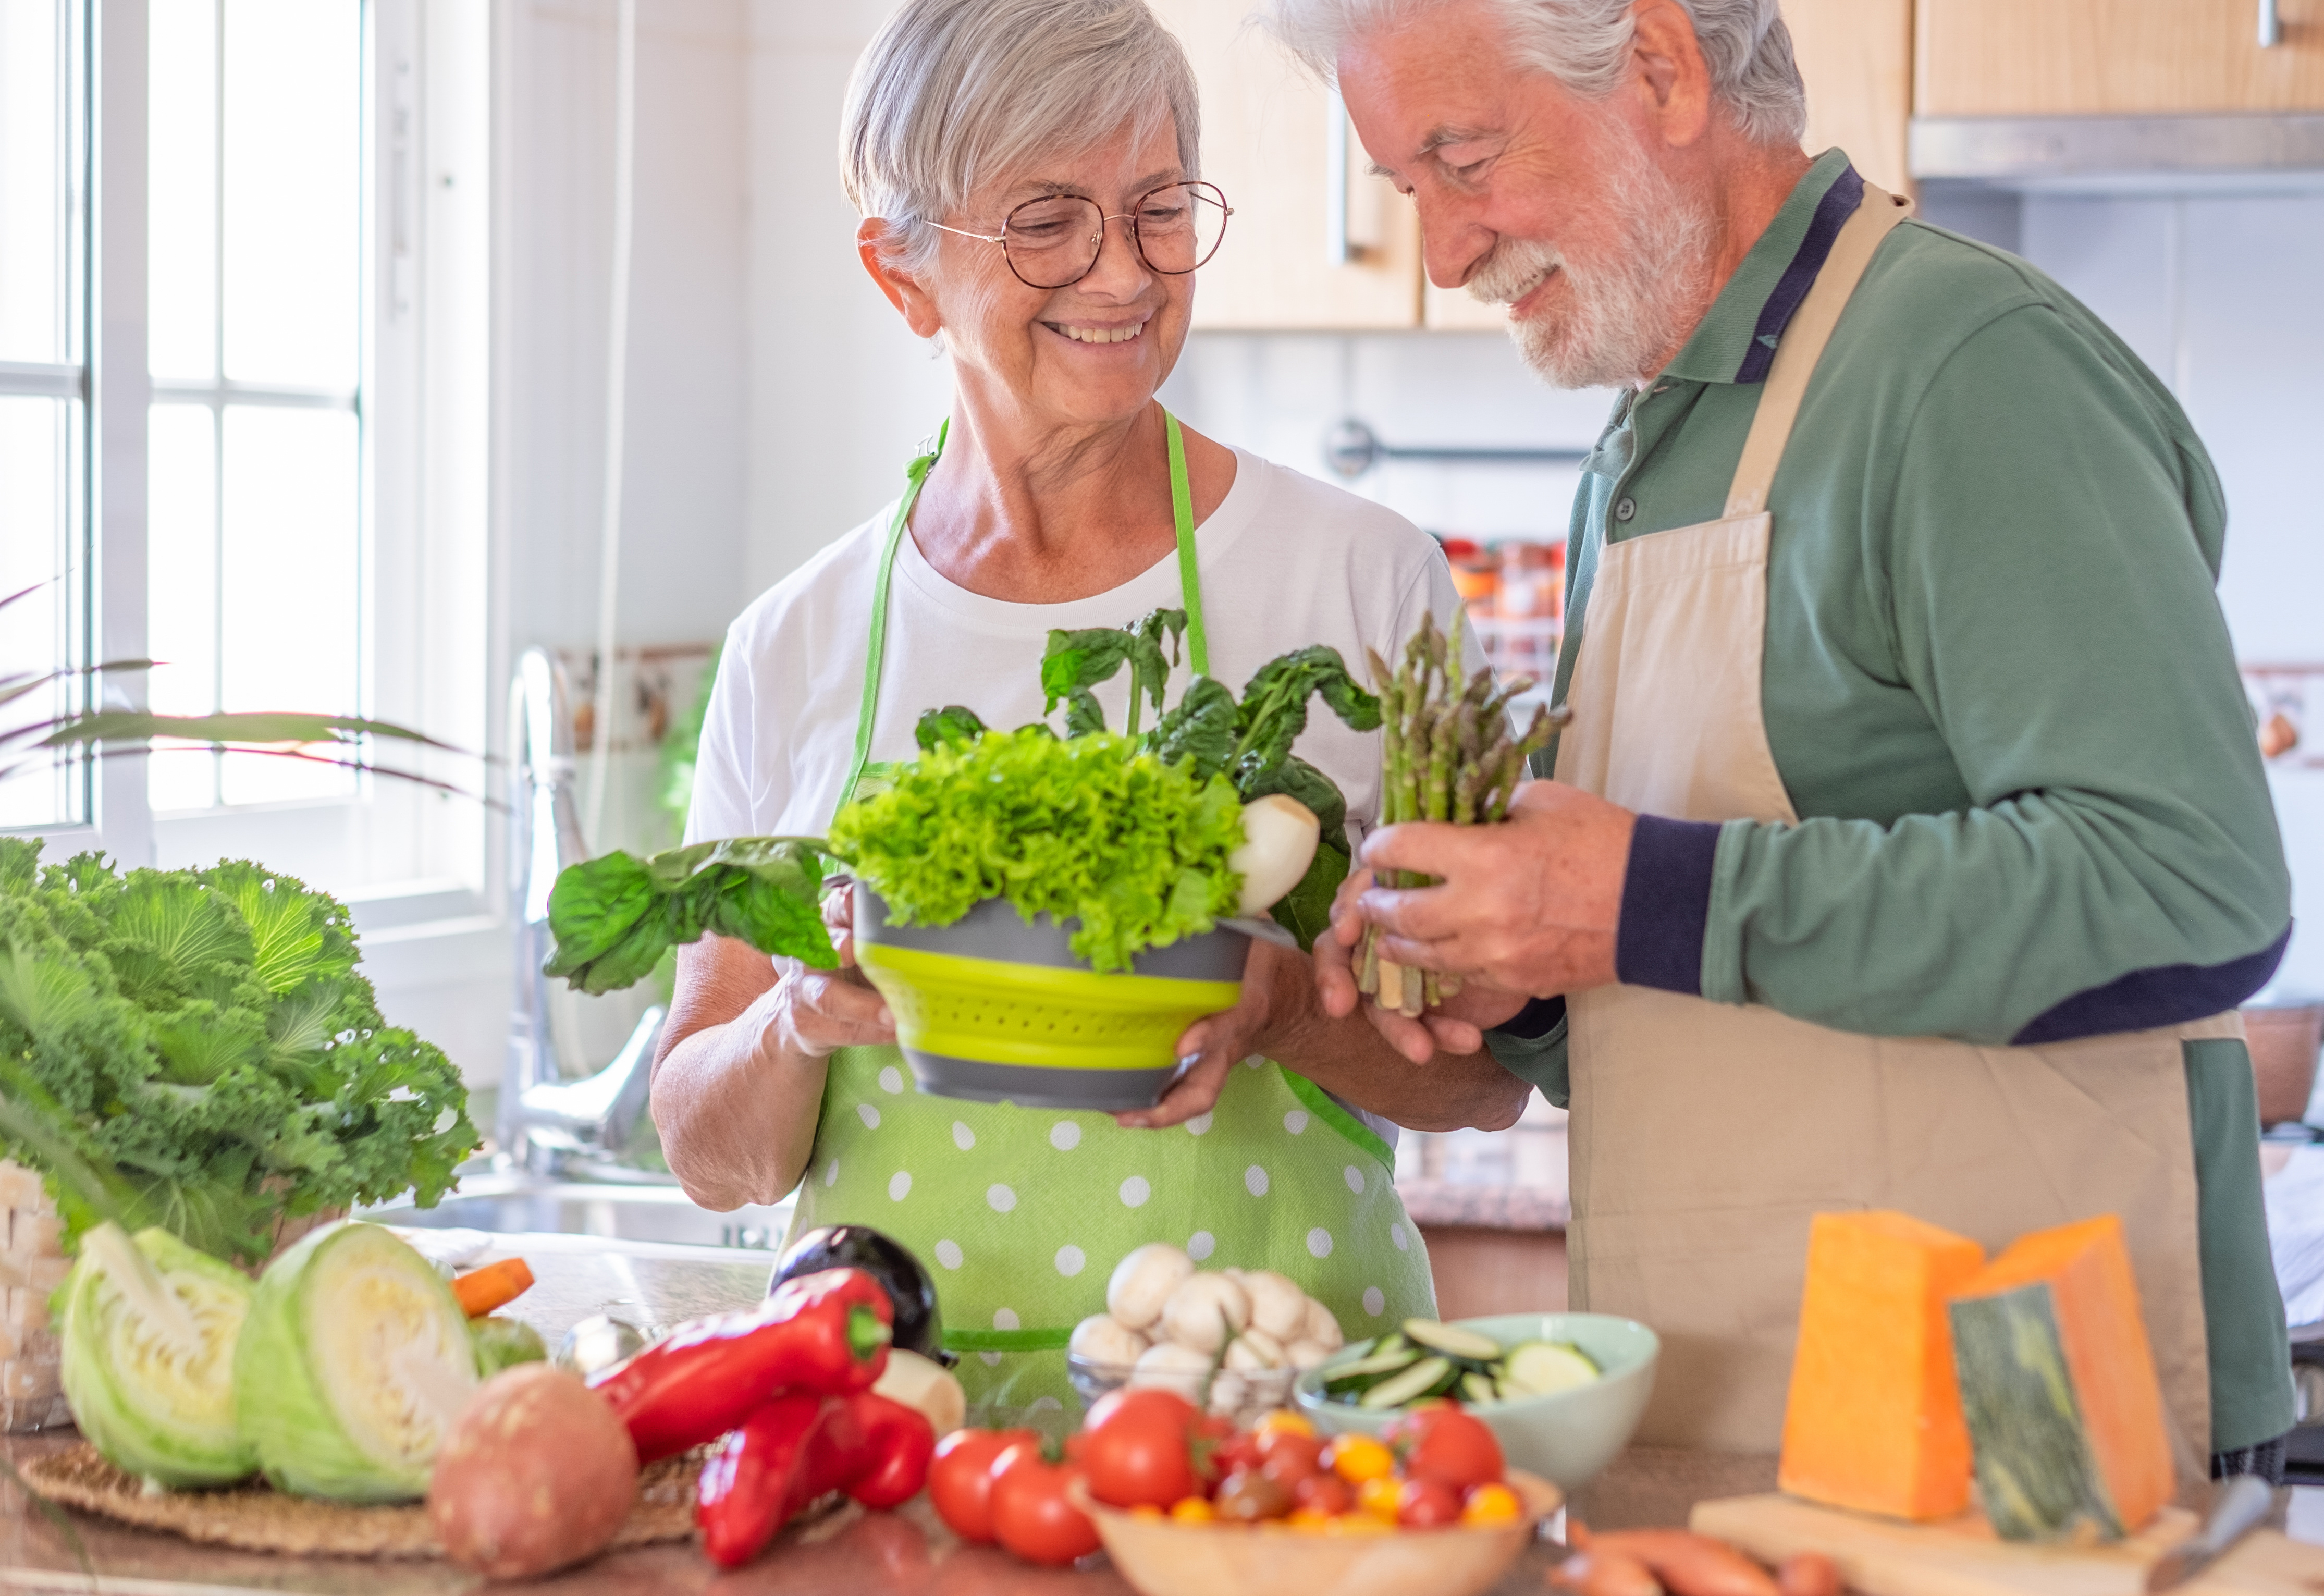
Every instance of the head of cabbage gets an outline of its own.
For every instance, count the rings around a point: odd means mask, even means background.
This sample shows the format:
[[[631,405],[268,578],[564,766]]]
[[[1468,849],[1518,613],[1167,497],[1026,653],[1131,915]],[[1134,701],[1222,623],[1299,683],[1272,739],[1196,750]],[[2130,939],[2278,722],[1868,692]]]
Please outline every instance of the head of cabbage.
[[[312,1232],[272,1261],[257,1285],[235,1355],[235,1404],[240,1429],[269,1481],[280,1490],[351,1502],[401,1501],[424,1496],[434,1459],[479,1378],[466,1317],[445,1280],[418,1252],[383,1227],[355,1221]]]

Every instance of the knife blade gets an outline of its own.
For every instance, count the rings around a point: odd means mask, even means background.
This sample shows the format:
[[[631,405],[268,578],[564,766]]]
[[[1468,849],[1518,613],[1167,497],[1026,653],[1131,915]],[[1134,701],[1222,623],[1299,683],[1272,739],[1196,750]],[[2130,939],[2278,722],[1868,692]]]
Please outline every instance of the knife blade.
[[[2147,1592],[2160,1592],[2179,1585],[2218,1558],[2266,1516],[2273,1505],[2273,1492],[2265,1481],[2252,1475],[2240,1475],[2227,1481],[2216,1494],[2201,1525],[2194,1535],[2166,1550],[2149,1569],[2144,1587]]]

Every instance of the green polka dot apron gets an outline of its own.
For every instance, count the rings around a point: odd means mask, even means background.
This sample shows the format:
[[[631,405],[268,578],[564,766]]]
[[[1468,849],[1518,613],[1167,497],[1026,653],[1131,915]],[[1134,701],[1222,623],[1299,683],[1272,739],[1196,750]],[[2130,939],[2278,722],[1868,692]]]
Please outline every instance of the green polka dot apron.
[[[1074,1324],[1102,1310],[1113,1264],[1132,1248],[1158,1240],[1182,1246],[1205,1268],[1276,1269],[1331,1308],[1351,1341],[1434,1307],[1425,1249],[1394,1189],[1392,1149],[1347,1108],[1305,1078],[1256,1056],[1232,1068],[1213,1110],[1170,1130],[1123,1130],[1106,1112],[1038,1110],[924,1093],[896,1046],[841,1049],[831,1056],[816,1142],[797,1197],[793,1232],[839,1222],[870,1224],[913,1250],[936,1279],[948,1350],[957,1351],[974,1418],[1074,1412],[1064,1353]],[[883,657],[890,569],[918,493],[944,446],[944,432],[911,466],[878,569],[854,758],[842,805],[866,775]],[[1190,497],[1179,423],[1165,415],[1189,660],[1196,674],[1208,674]]]

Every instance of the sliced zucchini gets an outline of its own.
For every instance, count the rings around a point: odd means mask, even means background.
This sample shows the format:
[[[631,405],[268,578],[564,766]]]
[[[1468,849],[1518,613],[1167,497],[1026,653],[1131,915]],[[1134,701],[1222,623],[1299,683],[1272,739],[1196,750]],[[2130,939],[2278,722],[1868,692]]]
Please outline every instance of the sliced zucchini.
[[[1401,1372],[1379,1382],[1363,1394],[1359,1406],[1371,1409],[1391,1408],[1426,1395],[1434,1394],[1438,1386],[1454,1372],[1449,1361],[1440,1357],[1425,1358]]]
[[[1414,1342],[1434,1352],[1476,1361],[1488,1361],[1502,1356],[1502,1347],[1489,1337],[1455,1326],[1416,1318],[1404,1321],[1403,1333]]]
[[[1460,1383],[1460,1389],[1464,1399],[1472,1404],[1482,1405],[1490,1404],[1498,1400],[1497,1383],[1488,1375],[1473,1371],[1462,1374]]]
[[[1594,1382],[1602,1372],[1594,1361],[1572,1343],[1536,1340],[1513,1348],[1507,1356],[1504,1383],[1528,1396],[1549,1395]]]
[[[1366,1376],[1385,1375],[1407,1368],[1421,1359],[1423,1353],[1403,1343],[1398,1337],[1398,1346],[1392,1350],[1373,1352],[1349,1363],[1338,1366],[1331,1371],[1327,1382],[1333,1384]]]

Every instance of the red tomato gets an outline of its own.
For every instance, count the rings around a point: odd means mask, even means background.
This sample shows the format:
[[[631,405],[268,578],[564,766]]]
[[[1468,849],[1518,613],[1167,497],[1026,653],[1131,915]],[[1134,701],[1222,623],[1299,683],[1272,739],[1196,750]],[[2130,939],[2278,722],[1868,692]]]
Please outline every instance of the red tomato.
[[[1118,1416],[1132,1413],[1172,1416],[1183,1426],[1195,1425],[1203,1417],[1198,1408],[1175,1392],[1153,1388],[1117,1388],[1099,1398],[1087,1413],[1082,1427],[1084,1432],[1099,1429]]]
[[[1291,1488],[1295,1506],[1335,1517],[1351,1511],[1357,1504],[1354,1490],[1346,1481],[1331,1471],[1319,1471],[1298,1481]]]
[[[964,1540],[982,1545],[994,1539],[991,1513],[991,1465],[1003,1450],[1019,1442],[1038,1439],[1035,1432],[1025,1429],[1001,1431],[964,1428],[943,1437],[934,1451],[927,1488],[934,1506],[947,1527]]]
[[[1067,1498],[1066,1486],[1078,1471],[1069,1464],[1047,1462],[1037,1439],[1010,1444],[994,1461],[991,1467],[991,1517],[994,1535],[1004,1548],[1028,1561],[1062,1567],[1097,1549],[1102,1543],[1093,1525]]]
[[[1258,1443],[1262,1471],[1289,1488],[1322,1471],[1321,1456],[1328,1442],[1319,1436],[1276,1430],[1264,1435]]]
[[[1430,1527],[1458,1523],[1463,1508],[1460,1490],[1440,1481],[1425,1479],[1407,1479],[1400,1489],[1397,1499],[1397,1524],[1406,1527]]]
[[[1209,1464],[1213,1474],[1221,1479],[1238,1471],[1257,1471],[1264,1460],[1260,1448],[1261,1437],[1250,1432],[1230,1432],[1222,1436],[1216,1436],[1210,1451]]]
[[[1440,1481],[1459,1490],[1502,1480],[1505,1463],[1498,1441],[1488,1425],[1455,1405],[1447,1403],[1417,1409],[1406,1415],[1390,1426],[1385,1438],[1401,1455],[1404,1471],[1408,1478]]]
[[[1079,1459],[1094,1498],[1115,1507],[1127,1508],[1148,1505],[1165,1508],[1186,1497],[1201,1494],[1207,1481],[1195,1465],[1194,1441],[1187,1421],[1192,1412],[1182,1402],[1179,1412],[1157,1405],[1117,1407],[1096,1428],[1084,1431]]]

